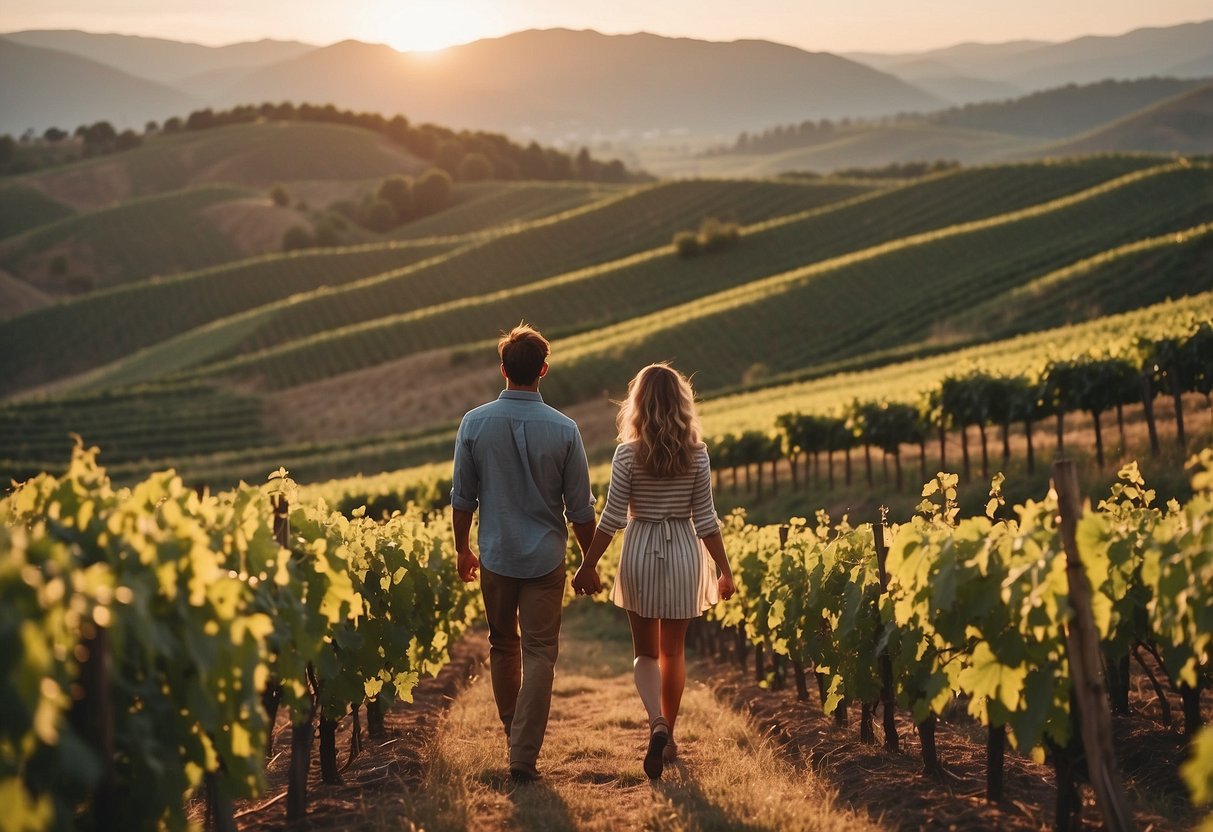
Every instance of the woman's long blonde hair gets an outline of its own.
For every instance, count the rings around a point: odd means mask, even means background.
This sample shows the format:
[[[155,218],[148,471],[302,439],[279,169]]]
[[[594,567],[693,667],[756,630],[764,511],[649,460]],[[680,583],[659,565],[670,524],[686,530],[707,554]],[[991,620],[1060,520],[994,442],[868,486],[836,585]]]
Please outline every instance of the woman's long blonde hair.
[[[652,476],[667,477],[686,473],[691,469],[694,451],[700,445],[702,430],[695,404],[693,390],[689,380],[666,362],[645,366],[629,383],[627,396],[621,405],[617,420],[620,442],[638,442],[637,453],[642,468]]]

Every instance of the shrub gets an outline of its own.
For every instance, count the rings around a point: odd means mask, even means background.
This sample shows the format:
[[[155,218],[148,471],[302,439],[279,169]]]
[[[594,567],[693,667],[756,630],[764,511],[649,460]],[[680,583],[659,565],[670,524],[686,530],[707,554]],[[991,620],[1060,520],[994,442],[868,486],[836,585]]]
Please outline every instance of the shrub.
[[[707,218],[702,222],[699,232],[699,242],[704,251],[718,251],[732,246],[740,239],[740,228],[737,223],[721,221],[714,218]]]
[[[376,197],[367,200],[364,204],[360,213],[360,224],[370,230],[382,233],[394,228],[399,221],[396,211],[389,201]]]
[[[343,241],[333,220],[326,218],[321,220],[316,224],[314,238],[315,245],[321,247],[332,247],[341,245]]]
[[[49,271],[52,276],[61,276],[66,274],[68,266],[66,255],[59,254],[54,256],[49,263]]]
[[[377,192],[378,198],[391,204],[395,212],[398,221],[406,219],[414,213],[414,197],[412,180],[403,176],[397,175],[385,179],[381,184]]]
[[[444,171],[436,169],[431,169],[420,178],[414,186],[414,201],[416,212],[422,216],[428,215],[444,209],[449,202],[452,182],[451,177]]]
[[[491,161],[482,153],[468,153],[461,161],[458,168],[458,178],[462,181],[480,181],[492,178],[494,170]]]
[[[139,147],[142,143],[142,137],[133,130],[127,129],[118,135],[114,142],[116,150],[121,151],[130,150]]]
[[[674,236],[673,241],[677,254],[681,257],[690,257],[699,253],[700,249],[698,235],[692,231],[679,231]]]
[[[274,205],[278,207],[287,207],[290,203],[290,196],[284,187],[280,185],[274,185],[268,193]]]
[[[313,246],[313,240],[311,235],[307,229],[302,226],[293,226],[286,231],[283,238],[283,251],[292,251],[307,248]]]

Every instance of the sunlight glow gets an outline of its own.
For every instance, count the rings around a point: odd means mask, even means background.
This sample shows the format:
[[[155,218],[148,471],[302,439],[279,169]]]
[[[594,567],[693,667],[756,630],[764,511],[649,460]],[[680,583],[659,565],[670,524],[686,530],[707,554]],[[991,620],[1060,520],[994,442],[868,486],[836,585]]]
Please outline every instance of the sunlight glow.
[[[386,43],[399,51],[418,52],[437,52],[450,46],[468,42],[484,36],[491,21],[470,3],[456,3],[449,0],[412,0],[408,2],[388,1],[369,4],[358,16],[359,39]]]

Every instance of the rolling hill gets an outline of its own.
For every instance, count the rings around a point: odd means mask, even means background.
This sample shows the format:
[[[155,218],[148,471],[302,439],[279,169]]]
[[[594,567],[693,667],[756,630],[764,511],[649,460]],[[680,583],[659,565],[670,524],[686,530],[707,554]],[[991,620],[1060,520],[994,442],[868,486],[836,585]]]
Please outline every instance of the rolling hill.
[[[653,172],[668,175],[758,176],[807,171],[826,172],[912,162],[947,160],[970,164],[1038,156],[1096,152],[1208,153],[1207,103],[1199,91],[1208,87],[1209,81],[1153,78],[1131,81],[1106,81],[1084,85],[1070,85],[1008,100],[977,103],[923,115],[906,116],[896,120],[836,125],[831,130],[800,131],[801,125],[786,125],[743,136],[730,151],[716,151],[695,156],[657,157],[648,163]]]
[[[761,41],[716,43],[643,34],[610,36],[591,31],[533,30],[450,48],[437,57],[397,52],[388,47],[346,41],[252,73],[233,90],[228,100],[327,99],[360,109],[408,113],[413,119],[542,135],[636,134],[650,130],[716,133],[793,117],[880,114],[939,105],[939,100],[899,80],[839,57]],[[366,78],[384,79],[385,83],[370,85],[360,82]]]
[[[377,133],[344,125],[294,121],[242,124],[203,130],[153,136],[137,149],[113,155],[97,157],[33,173],[11,180],[16,184],[35,188],[52,198],[81,209],[95,209],[134,197],[153,195],[204,184],[235,183],[250,187],[265,187],[279,182],[318,181],[347,182],[384,177],[396,173],[416,174],[431,166]]]
[[[70,131],[79,125],[107,119],[118,128],[142,128],[147,120],[157,120],[195,108],[200,103],[189,95],[165,85],[130,74],[70,53],[23,45],[0,37],[0,133],[18,135],[31,128],[40,133],[48,127],[57,126]]]
[[[227,70],[247,70],[296,57],[316,47],[293,41],[260,40],[217,47],[160,38],[66,30],[27,30],[7,33],[0,37],[19,44],[74,54],[148,80],[159,80],[174,86],[201,74]]]
[[[1046,148],[1048,153],[1063,154],[1122,152],[1126,150],[1204,154],[1213,153],[1213,83],[1199,88],[1072,139]]]
[[[623,186],[547,182],[467,183],[452,208],[394,239],[341,248],[239,258],[157,280],[135,276],[119,286],[0,320],[0,434],[0,475],[62,464],[75,428],[110,448],[106,457],[120,478],[168,464],[213,483],[285,464],[304,479],[414,465],[445,457],[455,421],[499,385],[491,358],[493,333],[525,316],[554,338],[554,372],[543,387],[548,399],[584,422],[591,448],[610,442],[609,396],[617,396],[637,365],[672,357],[709,397],[785,379],[817,377],[904,361],[945,362],[992,341],[1141,309],[1163,300],[1212,290],[1213,168],[1206,162],[1112,155],[951,170],[908,181],[687,180]],[[182,190],[123,200],[115,207],[72,214],[3,240],[4,250],[88,235],[109,264],[157,255],[147,218],[210,192],[244,194],[243,186],[194,184]],[[734,246],[689,258],[676,255],[670,237],[710,216],[736,220],[742,233]],[[215,156],[199,169],[136,157],[172,148],[167,142],[131,152],[129,181],[148,187],[215,168]],[[253,142],[274,125],[250,125],[242,136]],[[136,231],[111,219],[141,211]],[[223,137],[225,152],[239,155],[243,143]],[[25,182],[24,198],[47,184]],[[757,403],[741,412],[770,415]]]
[[[927,66],[932,74],[937,75],[946,69],[959,76],[1009,84],[1028,93],[1073,83],[1084,84],[1109,79],[1131,79],[1155,76],[1207,77],[1213,53],[1213,19],[1173,26],[1140,28],[1117,36],[1086,36],[1058,43],[1023,41],[989,44],[972,43],[921,52],[897,54],[845,53],[849,57],[911,81]],[[906,73],[901,76],[900,67],[906,67]]]

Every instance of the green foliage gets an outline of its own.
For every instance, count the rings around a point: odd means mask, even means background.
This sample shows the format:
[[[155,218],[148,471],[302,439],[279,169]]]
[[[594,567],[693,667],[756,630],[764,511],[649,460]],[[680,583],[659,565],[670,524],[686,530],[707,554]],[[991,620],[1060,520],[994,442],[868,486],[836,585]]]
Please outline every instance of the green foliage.
[[[472,152],[463,157],[459,163],[456,173],[458,180],[471,182],[491,179],[494,175],[494,167],[489,158],[482,153]]]
[[[447,207],[451,196],[452,180],[449,174],[441,170],[430,170],[420,177],[414,185],[414,201],[417,213],[423,216],[435,213]]]
[[[700,252],[699,236],[696,232],[684,230],[675,233],[673,239],[673,243],[676,253],[681,257],[692,257]]]
[[[389,177],[382,182],[376,194],[379,200],[387,201],[394,210],[397,218],[402,220],[411,217],[414,212],[413,182],[410,178],[398,175]]]
[[[740,626],[751,643],[763,644],[826,676],[825,711],[847,698],[872,704],[881,694],[876,658],[886,650],[893,666],[893,692],[919,723],[959,699],[983,725],[1007,725],[1013,745],[1040,754],[1047,743],[1065,744],[1070,734],[1070,680],[1065,631],[1070,615],[1069,588],[1054,496],[1013,507],[1014,520],[991,519],[1002,500],[1000,477],[993,482],[987,516],[958,519],[956,474],[941,473],[923,488],[922,514],[886,531],[888,592],[881,592],[872,526],[832,521],[822,512],[814,524],[793,516],[785,526],[786,544],[781,546],[776,526],[751,526],[737,513],[724,524],[725,543],[740,591],[736,600],[713,608],[708,614],[726,626]],[[1193,495],[1188,504],[1157,509],[1134,464],[1126,466],[1110,497],[1084,516],[1078,530],[1079,554],[1092,588],[1095,628],[1106,649],[1121,652],[1137,639],[1159,643],[1177,681],[1196,686],[1213,668],[1213,450],[1206,450],[1191,462]],[[1183,768],[1197,806],[1211,801],[1208,730]]]
[[[408,699],[420,675],[434,673],[447,661],[447,647],[479,613],[478,596],[453,574],[448,517],[429,520],[415,509],[375,523],[359,508],[348,517],[331,511],[322,503],[296,503],[297,491],[281,468],[262,489],[243,485],[233,492],[200,496],[167,471],[127,489],[116,489],[96,462],[96,451],[77,448],[68,472],[59,480],[42,474],[0,500],[0,538],[7,555],[0,572],[0,631],[5,634],[4,665],[11,670],[0,682],[7,715],[0,732],[0,791],[16,828],[66,828],[78,820],[124,828],[188,828],[183,798],[213,776],[224,798],[256,797],[265,787],[267,724],[261,696],[274,688],[293,713],[305,712],[316,695],[326,717],[337,718],[364,700]],[[73,689],[89,697],[81,664],[108,646],[114,760],[98,759],[79,721],[69,718]],[[280,548],[272,532],[273,501],[283,495],[292,502],[290,548]],[[123,797],[102,817],[89,798],[104,773]]]
[[[367,201],[361,208],[359,218],[360,224],[369,229],[380,233],[387,232],[400,221],[393,204],[381,198],[375,198]]]

